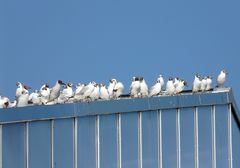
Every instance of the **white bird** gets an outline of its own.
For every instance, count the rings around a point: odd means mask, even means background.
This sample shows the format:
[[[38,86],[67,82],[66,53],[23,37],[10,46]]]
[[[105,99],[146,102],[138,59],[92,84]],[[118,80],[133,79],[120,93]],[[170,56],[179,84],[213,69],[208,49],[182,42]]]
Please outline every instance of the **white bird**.
[[[53,101],[59,97],[61,88],[62,85],[66,85],[61,81],[63,80],[57,80],[55,84],[50,90],[50,92],[49,101]]]
[[[140,77],[140,94],[139,92],[140,95],[138,96],[143,97],[147,97],[148,95],[148,87],[143,77]]]
[[[108,89],[107,91],[106,85],[102,84],[100,84],[100,99],[105,100],[109,100],[110,97],[109,96]]]
[[[177,88],[180,81],[180,80],[177,76],[174,80],[174,87]]]
[[[97,100],[99,99],[100,95],[100,89],[98,84],[96,84],[95,83],[94,88],[91,94],[90,93],[90,98],[92,101]]]
[[[226,79],[226,74],[227,74],[225,70],[222,70],[218,76],[217,81],[217,87],[223,87],[223,85]]]
[[[74,85],[70,83],[66,84],[65,83],[63,91],[61,92],[59,97],[58,98],[57,102],[61,104],[64,103],[68,102],[70,98],[72,98],[74,94],[72,87]]]
[[[124,84],[123,86],[122,82],[117,81],[116,85],[114,86],[113,93],[113,98],[115,98],[115,99],[119,97],[119,96],[123,94],[124,90]]]
[[[140,82],[138,77],[133,77],[132,82],[130,88],[130,96],[133,97],[138,97],[140,90]]]
[[[201,87],[201,78],[199,74],[196,74],[194,79],[193,84],[192,92],[196,92],[200,91]]]
[[[156,85],[154,85],[151,87],[149,95],[151,96],[155,96],[159,94],[161,91],[161,86],[162,88],[160,80],[157,80],[155,84]]]
[[[22,84],[23,83],[17,82],[16,85],[17,86],[16,93],[16,100],[22,95],[23,91],[28,93],[28,90],[31,89],[30,87]]]
[[[6,97],[4,97],[0,96],[0,108],[8,108],[10,103],[9,99]]]
[[[169,95],[173,95],[175,93],[175,89],[173,81],[173,79],[174,78],[170,77],[166,85],[166,94]]]
[[[74,96],[74,101],[80,101],[84,99],[83,93],[82,95],[81,93],[82,89],[87,85],[79,83],[76,85],[76,88]]]
[[[17,101],[17,102],[16,106],[19,107],[21,107],[28,106],[29,94],[27,91],[23,90],[21,95],[19,97]]]
[[[162,75],[159,75],[158,79],[156,80],[159,80],[161,84],[161,89],[165,88],[164,87],[164,80]]]
[[[175,88],[175,93],[179,94],[180,93],[184,90],[185,86],[187,86],[187,82],[183,80],[179,79],[179,83],[178,84]]]
[[[200,90],[202,91],[206,91],[207,85],[207,77],[204,77],[201,82],[201,85]]]
[[[212,77],[211,76],[207,76],[207,82],[206,91],[209,91],[211,88],[212,81]]]
[[[115,86],[117,82],[117,80],[115,79],[111,79],[110,81],[109,79],[108,91],[110,98],[113,98],[113,91]]]
[[[11,108],[16,107],[17,103],[17,101],[15,99],[14,101],[9,103],[8,107]]]
[[[49,101],[50,92],[49,85],[47,84],[43,84],[45,85],[42,85],[39,92],[40,92],[40,99],[42,103],[43,104],[47,104]]]
[[[94,85],[97,84],[93,81],[94,82],[91,82],[87,85],[83,87],[79,94],[83,95],[84,99],[85,100],[90,98],[90,96],[94,89]]]
[[[30,102],[34,105],[41,105],[42,104],[40,92],[37,90],[34,91],[34,92],[29,95],[29,102]]]

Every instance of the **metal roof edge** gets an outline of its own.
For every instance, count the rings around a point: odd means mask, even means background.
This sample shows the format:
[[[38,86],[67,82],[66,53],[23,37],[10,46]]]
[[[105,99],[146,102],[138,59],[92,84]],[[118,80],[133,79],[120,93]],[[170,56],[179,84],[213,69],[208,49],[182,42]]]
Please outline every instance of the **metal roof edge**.
[[[239,128],[240,130],[240,112],[235,99],[234,97],[234,93],[232,88],[231,88],[228,94],[229,94],[229,98],[231,103],[232,110],[234,118],[236,121]]]
[[[239,114],[231,88],[227,88],[220,90],[215,90],[208,92],[195,93],[195,94],[187,92],[178,95],[170,96],[159,96],[144,98],[123,98],[116,100],[105,101],[83,102],[64,104],[44,106],[31,106],[19,108],[0,109],[0,123],[18,122],[38,120],[54,119],[59,118],[67,118],[85,116],[94,115],[109,114],[130,112],[143,111],[150,111],[162,109],[181,108],[193,107],[200,106],[207,106],[214,105],[227,104],[231,103],[239,117]]]

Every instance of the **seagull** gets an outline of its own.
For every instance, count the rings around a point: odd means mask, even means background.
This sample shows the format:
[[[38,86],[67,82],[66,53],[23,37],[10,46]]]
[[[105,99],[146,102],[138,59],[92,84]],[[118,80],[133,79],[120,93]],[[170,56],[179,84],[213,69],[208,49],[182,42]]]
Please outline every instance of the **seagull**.
[[[157,80],[155,84],[156,85],[154,85],[151,87],[149,95],[151,96],[155,96],[159,94],[161,92],[162,84],[161,86],[161,81],[159,80]]]
[[[140,77],[140,97],[147,97],[148,95],[148,87],[143,77]]]
[[[193,82],[193,86],[192,91],[193,93],[198,92],[201,88],[201,78],[199,74],[196,74]]]
[[[158,79],[156,80],[159,80],[161,84],[161,89],[163,89],[164,85],[164,80],[162,75],[159,75]]]
[[[62,84],[63,85],[64,85],[66,84],[61,81],[63,80],[57,80],[55,84],[50,90],[50,92],[49,101],[53,101],[59,97]]]
[[[0,96],[0,108],[8,108],[10,103],[9,99],[6,97],[4,97]]]
[[[139,77],[134,77],[133,76],[132,81],[130,88],[130,96],[133,97],[138,97],[138,95],[140,91],[140,84]]]
[[[24,90],[23,89],[22,93],[18,98],[16,106],[19,107],[29,106],[28,105],[29,95],[28,91]]]
[[[65,84],[64,87],[63,91],[61,92],[59,97],[58,98],[57,102],[61,104],[68,102],[69,99],[73,97],[74,93],[72,88],[73,84],[69,83],[67,84]]]
[[[28,92],[29,89],[31,89],[31,87],[21,84],[23,83],[17,82],[16,85],[17,86],[16,93],[16,100],[21,96],[23,91]]]
[[[100,99],[105,100],[109,100],[110,96],[109,98],[109,94],[105,84],[100,84]]]
[[[39,92],[40,94],[40,99],[42,103],[43,104],[47,104],[49,100],[50,92],[49,85],[47,84],[43,84],[45,85],[42,85]]]
[[[108,92],[111,99],[112,97],[113,99],[113,92],[114,88],[117,83],[117,80],[116,79],[113,79],[109,80]]]
[[[124,84],[123,86],[122,82],[117,81],[116,85],[114,86],[113,93],[113,98],[115,98],[115,99],[119,97],[119,96],[123,94],[124,90]]]
[[[42,104],[40,92],[37,90],[34,91],[34,92],[29,95],[29,102],[30,102],[34,105],[41,105]]]
[[[212,77],[211,76],[207,76],[207,82],[206,91],[209,91],[211,88],[212,81]]]
[[[97,84],[93,81],[91,82],[87,85],[83,87],[79,94],[83,95],[84,100],[87,99],[89,99],[91,94],[92,93],[94,89],[94,85]]]
[[[179,94],[180,93],[184,90],[185,86],[187,86],[187,82],[185,80],[179,79],[179,83],[178,84],[175,88],[175,93]]]
[[[173,95],[175,91],[174,82],[173,84],[173,79],[174,78],[170,77],[166,85],[166,94],[169,95]]]
[[[217,81],[217,87],[223,87],[224,81],[225,83],[227,73],[226,72],[225,70],[222,70],[218,76]]]
[[[200,90],[202,91],[206,91],[207,85],[207,77],[204,77],[201,82]]]
[[[177,88],[180,81],[180,80],[177,76],[174,80],[174,87]]]
[[[98,100],[100,96],[100,91],[99,84],[96,84],[95,82],[94,88],[91,94],[90,93],[90,97],[91,101]]]
[[[81,93],[82,89],[87,85],[85,84],[78,83],[76,86],[76,88],[74,96],[74,101],[80,101],[84,99],[83,93],[82,95]]]

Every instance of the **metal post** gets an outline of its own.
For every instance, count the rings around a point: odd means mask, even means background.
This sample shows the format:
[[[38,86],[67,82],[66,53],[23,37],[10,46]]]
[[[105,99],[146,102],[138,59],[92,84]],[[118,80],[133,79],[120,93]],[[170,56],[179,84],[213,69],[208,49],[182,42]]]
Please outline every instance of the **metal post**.
[[[199,168],[199,147],[198,134],[199,136],[198,129],[198,109],[199,108],[195,107],[194,116],[194,140],[195,146],[194,144],[195,148],[195,168]]]
[[[158,114],[158,168],[162,168],[162,117],[161,119],[162,115],[162,111],[160,109],[157,114]]]
[[[96,168],[100,168],[100,117],[101,116],[97,115],[96,120]]]
[[[139,112],[138,119],[138,164],[139,166],[137,167],[142,168],[142,112]]]
[[[51,168],[54,168],[54,120],[51,120],[51,132],[50,130],[51,134]]]
[[[76,116],[74,119],[74,167],[77,168],[78,164],[78,163],[77,160],[78,162],[78,157],[77,153],[78,149],[78,119]]]
[[[177,142],[177,168],[181,168],[181,142],[180,135],[181,137],[180,124],[180,109],[177,109],[176,118],[176,128],[177,126],[176,131],[177,136],[176,134]]]
[[[215,168],[216,168],[216,130],[215,126],[216,128],[215,117],[215,106],[212,106],[212,110],[211,115],[212,113],[211,119],[212,123],[211,121],[212,125],[212,167]]]
[[[229,104],[228,117],[228,149],[229,147],[228,152],[229,168],[232,168],[233,166],[233,164],[232,159],[233,161],[232,152],[232,115],[231,104]]]
[[[122,162],[121,154],[122,156],[121,151],[121,115],[119,112],[118,116],[117,125],[117,136],[118,142],[117,149],[118,153],[117,151],[118,157],[118,168],[121,168],[122,166],[121,164]]]
[[[26,149],[25,153],[25,157],[26,161],[25,159],[26,164],[26,168],[29,168],[29,122],[26,122],[25,127],[25,151]]]

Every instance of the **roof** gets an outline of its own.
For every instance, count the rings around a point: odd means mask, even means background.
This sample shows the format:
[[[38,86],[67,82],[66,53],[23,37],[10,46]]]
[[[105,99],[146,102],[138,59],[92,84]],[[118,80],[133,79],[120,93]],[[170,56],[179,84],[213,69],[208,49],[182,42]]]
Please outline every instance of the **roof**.
[[[232,89],[230,88],[224,88],[207,92],[197,93],[193,94],[187,91],[181,94],[172,96],[160,96],[145,98],[132,98],[125,96],[120,99],[116,100],[101,101],[87,102],[81,102],[65,104],[33,106],[14,108],[4,109],[0,109],[0,123],[7,123],[29,121],[50,119],[65,118],[78,117],[92,115],[110,114],[141,111],[149,111],[165,109],[176,108],[182,108],[203,106],[216,105],[227,104],[231,104],[236,117],[239,119],[240,114],[235,101]]]

